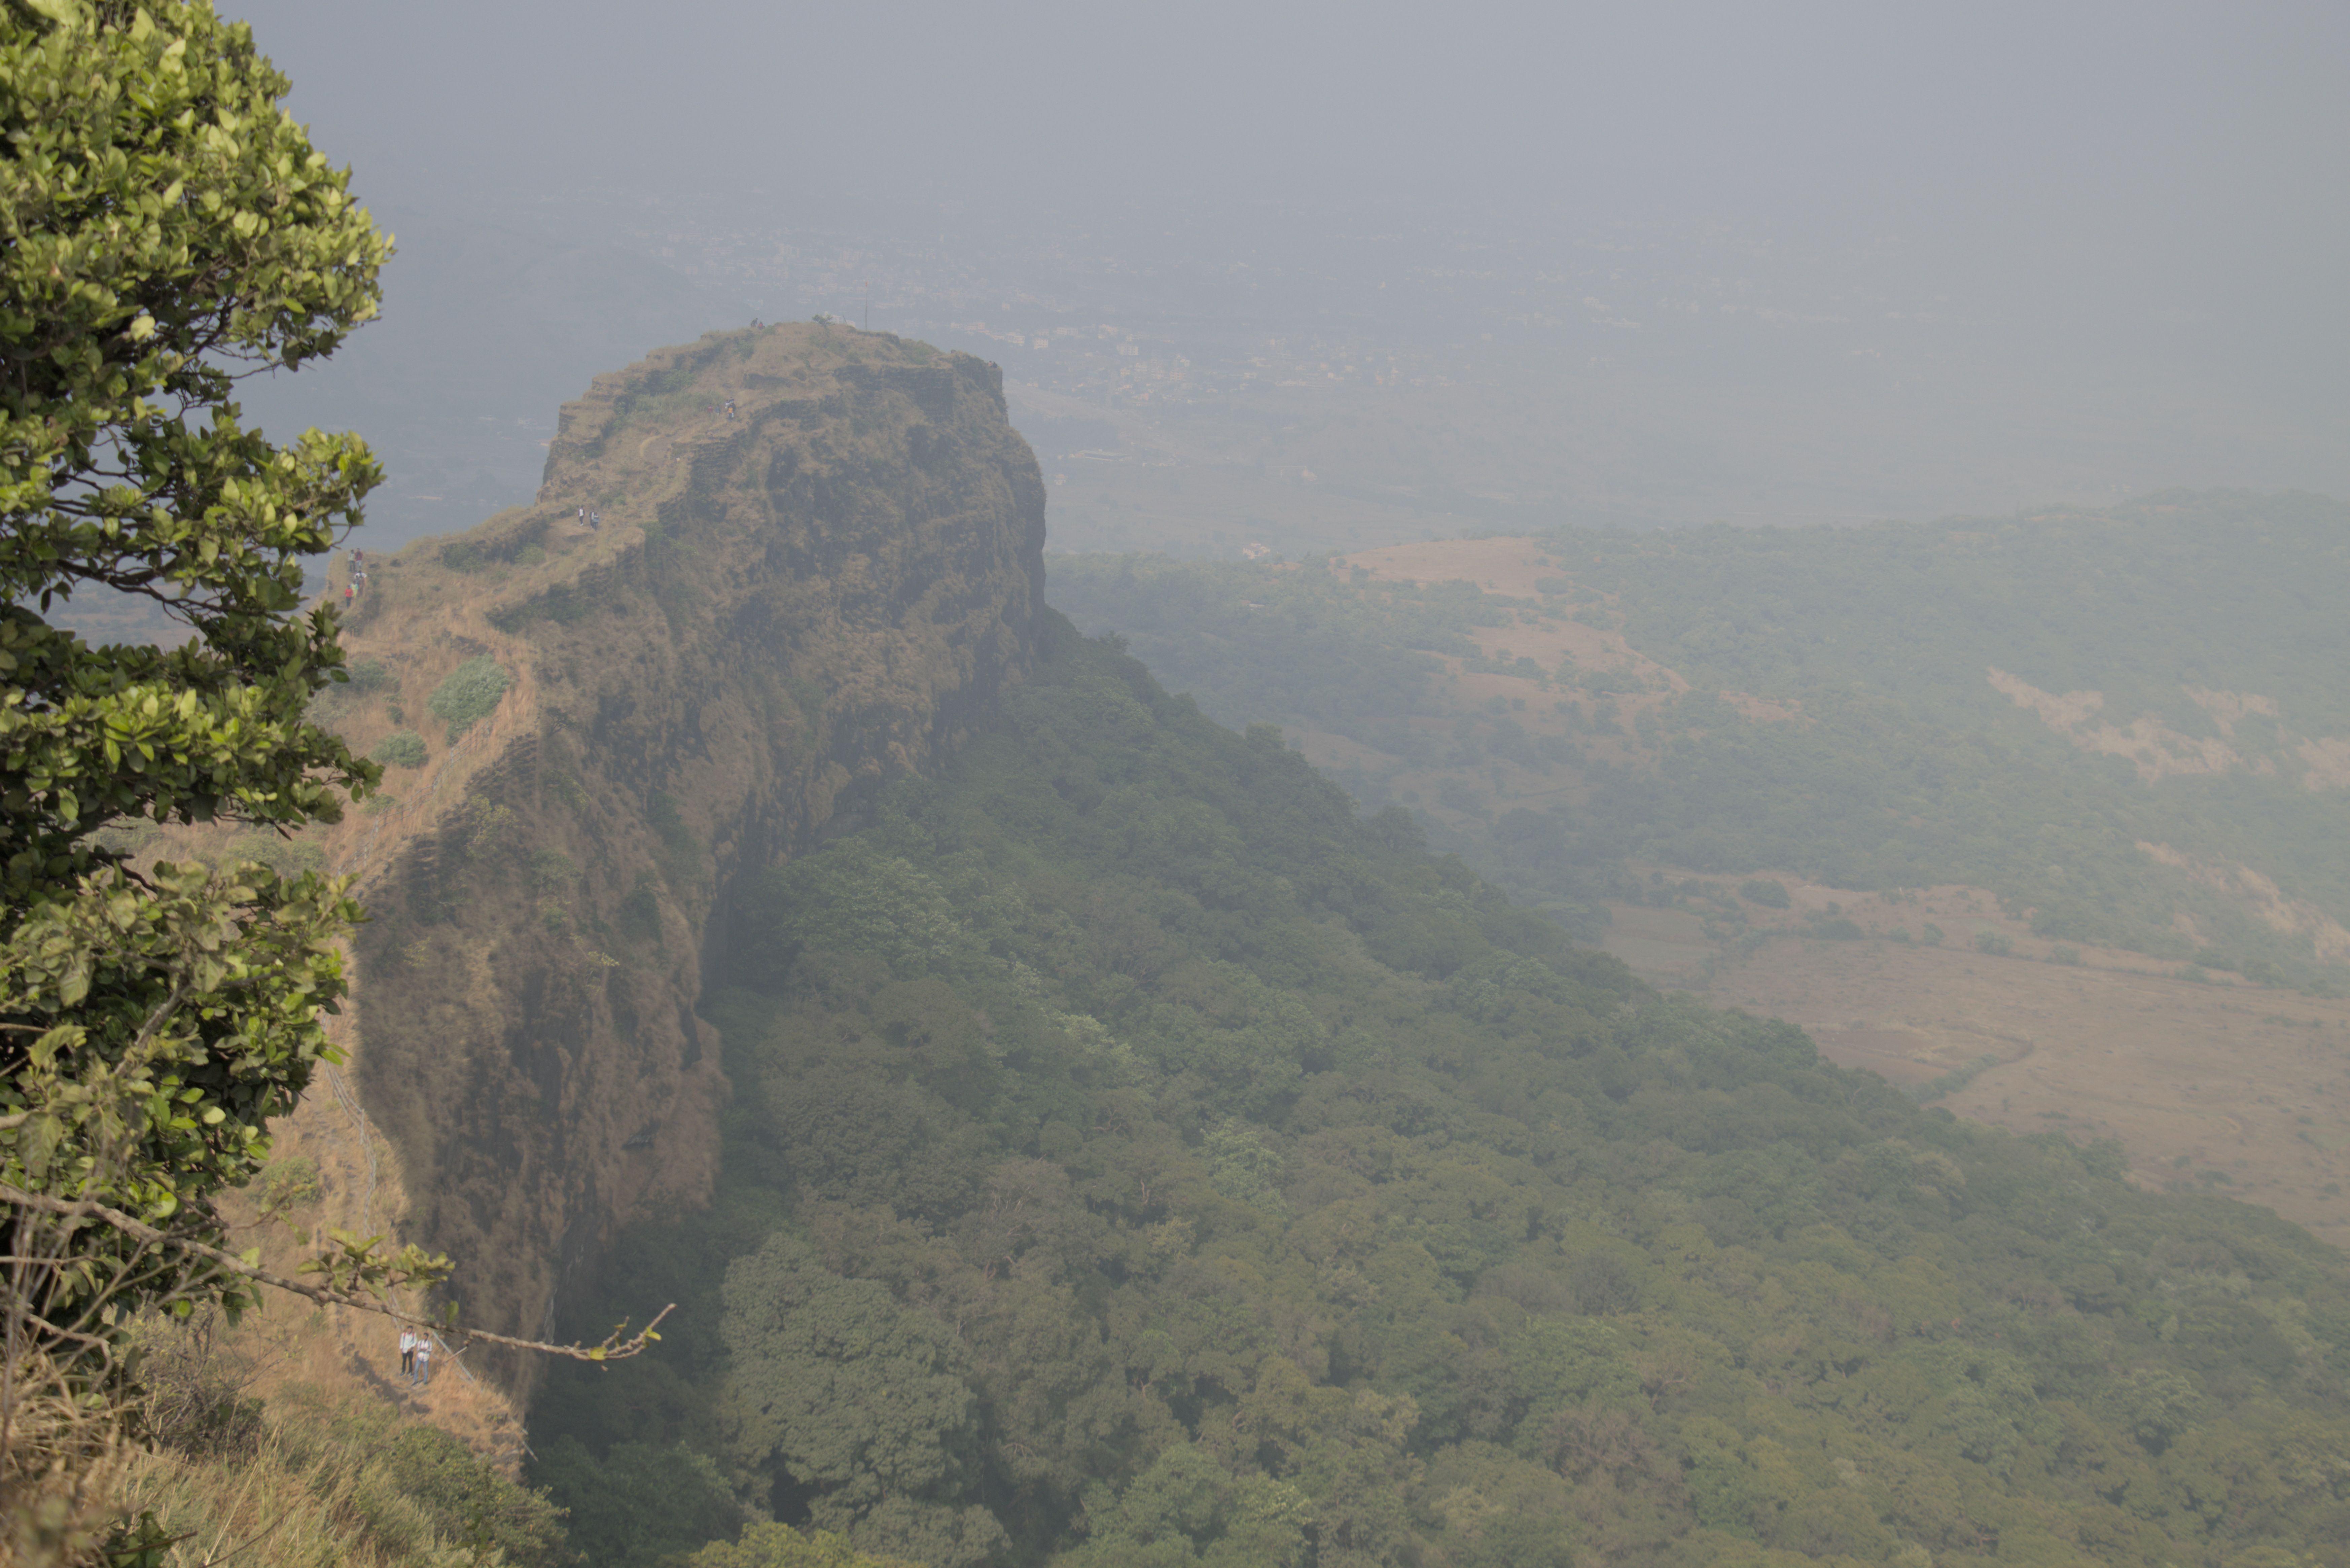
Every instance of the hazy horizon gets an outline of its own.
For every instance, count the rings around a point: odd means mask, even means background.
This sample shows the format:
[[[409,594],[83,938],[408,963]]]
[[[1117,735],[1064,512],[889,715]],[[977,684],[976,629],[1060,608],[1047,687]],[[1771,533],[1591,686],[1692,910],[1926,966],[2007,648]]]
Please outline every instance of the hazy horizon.
[[[2350,17],[2332,7],[2000,7],[1908,17],[1858,7],[1403,10],[896,6],[790,15],[726,5],[686,16],[591,8],[409,6],[395,28],[355,5],[236,6],[296,85],[289,103],[401,239],[385,313],[338,364],[255,395],[265,419],[344,421],[377,435],[395,474],[373,514],[390,534],[461,526],[527,495],[536,445],[589,374],[708,327],[829,308],[871,323],[1000,359],[1025,423],[1098,407],[1128,454],[1209,472],[1228,535],[1255,528],[1291,546],[1343,540],[1345,520],[1250,497],[1236,465],[1401,494],[1443,525],[1455,495],[1496,494],[1544,516],[1631,523],[1836,521],[2112,499],[2174,485],[2350,490],[2350,315],[2334,281],[2350,267],[2350,107],[2327,87]],[[1180,522],[1139,522],[1127,477],[1085,475],[1055,522],[1063,543],[1149,548]],[[1113,382],[1051,335],[1136,345]],[[1365,514],[1365,543],[1401,523]]]

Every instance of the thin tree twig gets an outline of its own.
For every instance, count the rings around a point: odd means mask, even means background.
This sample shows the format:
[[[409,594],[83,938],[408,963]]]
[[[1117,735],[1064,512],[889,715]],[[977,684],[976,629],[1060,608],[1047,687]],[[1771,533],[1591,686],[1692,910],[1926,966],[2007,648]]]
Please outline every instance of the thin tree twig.
[[[251,1264],[233,1254],[189,1238],[171,1235],[120,1211],[90,1200],[68,1200],[25,1191],[0,1182],[0,1201],[64,1216],[97,1219],[134,1240],[188,1251],[237,1275],[328,1305],[338,1305],[373,1313],[428,1329],[448,1329],[464,1339],[595,1363],[623,1359],[640,1353],[658,1338],[656,1327],[676,1306],[666,1304],[641,1331],[623,1341],[616,1335],[598,1345],[560,1345],[506,1336],[485,1331],[454,1326],[327,1286],[302,1282]]]

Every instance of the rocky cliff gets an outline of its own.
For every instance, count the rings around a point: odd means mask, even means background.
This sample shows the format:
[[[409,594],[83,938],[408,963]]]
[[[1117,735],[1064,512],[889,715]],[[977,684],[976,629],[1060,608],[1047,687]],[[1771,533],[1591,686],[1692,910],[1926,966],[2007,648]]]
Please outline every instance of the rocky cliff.
[[[882,335],[811,324],[711,336],[602,379],[563,415],[538,500],[462,535],[366,562],[348,640],[361,678],[340,700],[345,733],[415,763],[387,774],[394,803],[338,829],[328,851],[339,868],[359,870],[372,919],[359,940],[357,1076],[368,1108],[399,1151],[410,1207],[399,1229],[455,1258],[467,1321],[511,1331],[541,1331],[565,1286],[615,1226],[702,1199],[713,1175],[723,1075],[694,1003],[725,948],[731,895],[743,881],[857,818],[878,785],[959,744],[1002,690],[1026,672],[1041,597],[1044,493],[1032,453],[1009,425],[994,367]]]

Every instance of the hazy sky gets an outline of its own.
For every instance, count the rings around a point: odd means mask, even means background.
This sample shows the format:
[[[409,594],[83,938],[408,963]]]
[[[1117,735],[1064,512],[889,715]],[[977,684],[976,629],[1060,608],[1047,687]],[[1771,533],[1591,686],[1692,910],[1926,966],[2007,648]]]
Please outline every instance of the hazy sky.
[[[830,211],[861,199],[898,207],[956,199],[1079,208],[1090,201],[1274,201],[1312,215],[1378,208],[1401,218],[1483,225],[1727,224],[1787,246],[1901,246],[1919,280],[2001,294],[2034,317],[2093,335],[2145,322],[2230,340],[2297,379],[2342,364],[2350,255],[2349,5],[2313,4],[1530,5],[978,3],[637,5],[466,0],[269,0],[242,7],[296,83],[294,104],[373,196],[416,203],[600,185],[741,191]]]
[[[1372,200],[1572,219],[1577,208],[1681,218],[1731,216],[1868,234],[1886,223],[2056,233],[2090,245],[2159,241],[2194,254],[2253,254],[2250,227],[2287,244],[2342,245],[2350,105],[2338,82],[2350,51],[2350,8],[2335,4],[1621,5],[1134,4],[708,4],[693,6],[465,0],[273,0],[242,7],[297,83],[295,102],[327,143],[363,165],[370,188],[409,198],[452,182],[473,190],[604,182],[765,187],[811,195],[878,189],[987,195],[1229,193],[1346,203]]]
[[[2314,4],[1532,5],[979,3],[631,5],[525,0],[227,0],[296,82],[292,102],[330,156],[356,165],[361,194],[393,210],[489,213],[588,192],[730,196],[764,223],[795,213],[831,230],[927,228],[942,215],[1067,223],[1182,214],[1191,248],[1294,226],[1301,236],[1371,224],[1509,237],[1637,235],[1652,268],[1679,246],[1799,286],[1811,276],[1855,285],[1889,316],[1950,309],[2023,368],[2144,367],[2307,414],[2350,442],[2350,5]]]

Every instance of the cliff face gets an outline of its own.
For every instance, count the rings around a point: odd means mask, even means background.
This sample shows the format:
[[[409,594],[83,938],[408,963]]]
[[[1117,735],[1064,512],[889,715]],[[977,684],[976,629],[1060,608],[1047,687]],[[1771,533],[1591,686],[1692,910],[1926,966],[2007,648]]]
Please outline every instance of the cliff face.
[[[566,1282],[615,1226],[703,1199],[714,1172],[723,1081],[712,1032],[693,1012],[737,886],[825,835],[852,826],[876,787],[958,745],[1002,690],[1026,673],[1041,597],[1044,493],[1033,456],[1008,423],[994,367],[879,335],[795,326],[711,337],[603,379],[564,413],[539,500],[453,541],[427,541],[370,568],[349,640],[355,661],[381,660],[390,696],[360,697],[345,730],[360,745],[403,723],[424,732],[428,761],[387,777],[399,805],[343,830],[341,866],[359,869],[373,920],[359,940],[357,1070],[367,1106],[399,1150],[411,1206],[402,1232],[453,1256],[467,1322],[539,1333]],[[494,711],[452,742],[426,700],[464,660],[494,659],[510,681]],[[599,531],[577,524],[581,506],[602,514]]]

